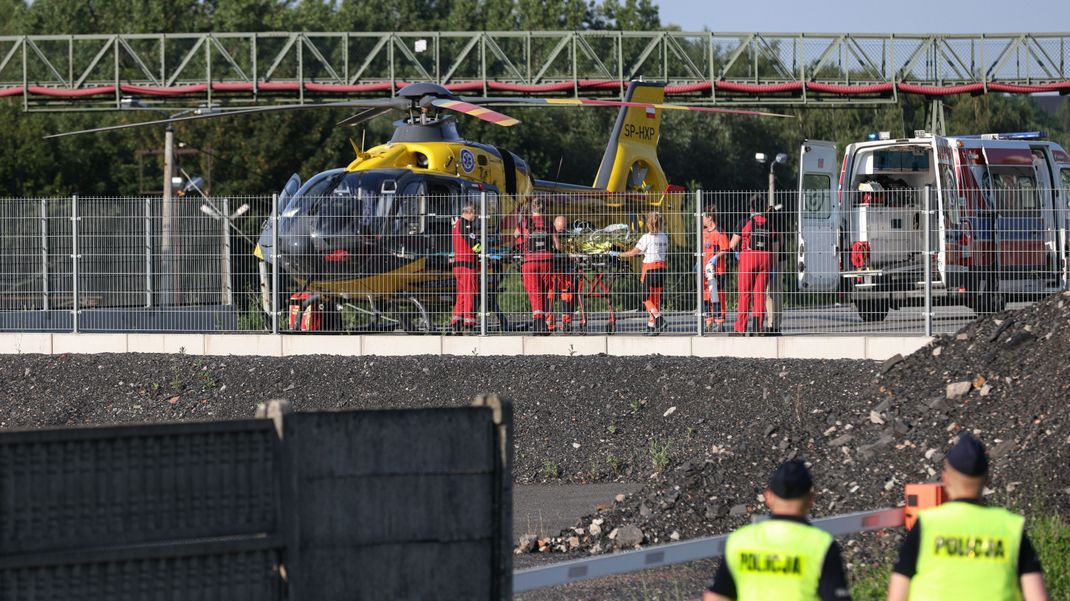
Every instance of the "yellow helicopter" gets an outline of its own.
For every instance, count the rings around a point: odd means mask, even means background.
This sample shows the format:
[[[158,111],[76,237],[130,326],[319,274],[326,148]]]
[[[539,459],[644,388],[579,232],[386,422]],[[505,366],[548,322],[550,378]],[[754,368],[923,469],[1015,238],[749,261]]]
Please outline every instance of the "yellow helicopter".
[[[259,260],[263,310],[273,312],[268,271],[273,261],[295,284],[285,325],[300,331],[342,329],[341,309],[348,306],[372,318],[366,328],[425,332],[434,330],[433,307],[452,301],[454,282],[448,261],[451,223],[466,202],[485,210],[487,235],[493,241],[512,239],[499,233],[512,231],[534,197],[542,197],[548,213],[580,218],[591,228],[624,223],[637,230],[646,212],[657,207],[668,219],[667,228],[675,237],[673,244],[685,244],[676,204],[683,189],[670,186],[656,155],[663,110],[782,116],[754,111],[664,104],[664,84],[633,81],[628,84],[623,101],[518,97],[458,97],[442,85],[415,82],[400,89],[396,97],[307,105],[263,107],[98,128],[83,133],[236,115],[318,107],[348,107],[364,109],[338,124],[351,127],[396,110],[408,113],[387,143],[365,150],[354,145],[356,157],[348,166],[319,173],[304,182],[295,173],[277,198],[276,218],[266,220],[254,252]],[[455,112],[506,127],[517,125],[519,121],[488,106],[547,107],[559,106],[620,108],[592,187],[535,179],[525,160],[508,150],[463,139],[458,132]],[[502,330],[509,327],[493,293],[491,304]],[[490,294],[497,291],[504,265],[494,265]],[[502,243],[497,252],[508,252],[510,244]]]

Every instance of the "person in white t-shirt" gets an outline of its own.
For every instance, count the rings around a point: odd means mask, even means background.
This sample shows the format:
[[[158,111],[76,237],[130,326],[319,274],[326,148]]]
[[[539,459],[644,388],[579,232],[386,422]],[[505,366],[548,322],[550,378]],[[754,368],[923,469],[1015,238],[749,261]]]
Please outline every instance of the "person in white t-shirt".
[[[660,310],[660,303],[665,283],[668,251],[668,236],[662,232],[662,218],[659,212],[653,211],[648,214],[646,222],[648,232],[641,237],[633,249],[618,255],[624,257],[643,255],[643,260],[640,283],[644,298],[644,305],[648,312],[647,335],[656,335],[665,328],[666,324]]]

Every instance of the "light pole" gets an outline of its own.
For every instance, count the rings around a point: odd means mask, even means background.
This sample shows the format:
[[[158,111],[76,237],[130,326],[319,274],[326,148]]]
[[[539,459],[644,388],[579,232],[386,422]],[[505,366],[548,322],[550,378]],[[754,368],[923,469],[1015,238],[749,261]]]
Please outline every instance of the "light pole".
[[[164,149],[163,194],[161,212],[160,277],[160,305],[167,306],[173,304],[172,293],[177,286],[172,280],[175,276],[171,263],[174,213],[173,208],[174,166],[174,132],[172,123],[167,123],[165,131]],[[172,119],[189,113],[200,114],[214,111],[214,109],[188,109],[173,113],[152,106],[135,97],[128,97],[121,100],[120,107],[125,110],[149,110],[159,113],[167,119]]]
[[[789,156],[785,153],[777,153],[771,162],[768,156],[764,153],[759,152],[755,154],[755,160],[762,165],[769,161],[768,184],[768,190],[767,207],[771,208],[775,206],[775,178],[774,169],[776,164],[785,164]]]
[[[782,314],[781,283],[781,262],[784,258],[781,252],[781,242],[773,243],[773,261],[769,268],[765,292],[766,314],[766,330],[772,335],[779,335],[781,326],[780,322]],[[776,205],[775,198],[775,175],[774,170],[776,165],[786,163],[788,157],[786,153],[778,153],[770,160],[766,153],[755,153],[755,160],[762,164],[769,161],[767,210],[773,212],[766,215],[774,215],[774,225],[783,236],[783,215]]]

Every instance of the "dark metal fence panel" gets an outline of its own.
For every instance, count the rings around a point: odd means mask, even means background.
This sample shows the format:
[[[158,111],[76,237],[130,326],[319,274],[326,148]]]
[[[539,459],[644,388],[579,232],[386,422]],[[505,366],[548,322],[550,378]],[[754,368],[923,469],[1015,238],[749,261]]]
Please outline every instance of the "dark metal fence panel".
[[[362,599],[489,599],[499,597],[496,563],[510,560],[498,556],[501,521],[496,515],[494,487],[500,486],[497,433],[486,408],[338,413],[304,413],[286,416],[284,433],[288,462],[287,507],[293,507],[291,533],[298,541],[289,551],[291,595],[303,599],[357,598]]]
[[[82,600],[137,601],[149,599],[165,599],[169,601],[255,601],[281,599],[281,586],[277,573],[277,559],[275,551],[254,551],[221,554],[99,562],[27,567],[0,570],[0,598],[24,601],[78,601]]]
[[[272,423],[262,420],[231,422],[17,432],[0,435],[0,599],[270,599],[279,585],[277,571],[281,546],[278,441]]]
[[[24,553],[209,536],[248,535],[277,530],[277,491],[275,435],[269,424],[252,420],[245,422],[192,424],[39,432],[11,433],[0,438],[0,556]]]

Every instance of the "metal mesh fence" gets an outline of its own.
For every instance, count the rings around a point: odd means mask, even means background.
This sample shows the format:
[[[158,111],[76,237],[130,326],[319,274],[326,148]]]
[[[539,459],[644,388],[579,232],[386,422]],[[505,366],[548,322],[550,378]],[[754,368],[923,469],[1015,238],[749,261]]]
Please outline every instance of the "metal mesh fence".
[[[984,189],[940,189],[920,174],[890,179],[869,178],[839,192],[826,180],[802,179],[802,191],[740,191],[652,194],[562,193],[512,197],[486,189],[355,183],[323,188],[298,197],[177,198],[166,208],[159,198],[11,199],[0,201],[0,326],[3,330],[103,331],[227,331],[444,334],[631,335],[922,334],[954,331],[978,315],[1036,299],[1067,286],[1067,189],[1037,187],[1035,179],[1007,167]]]

